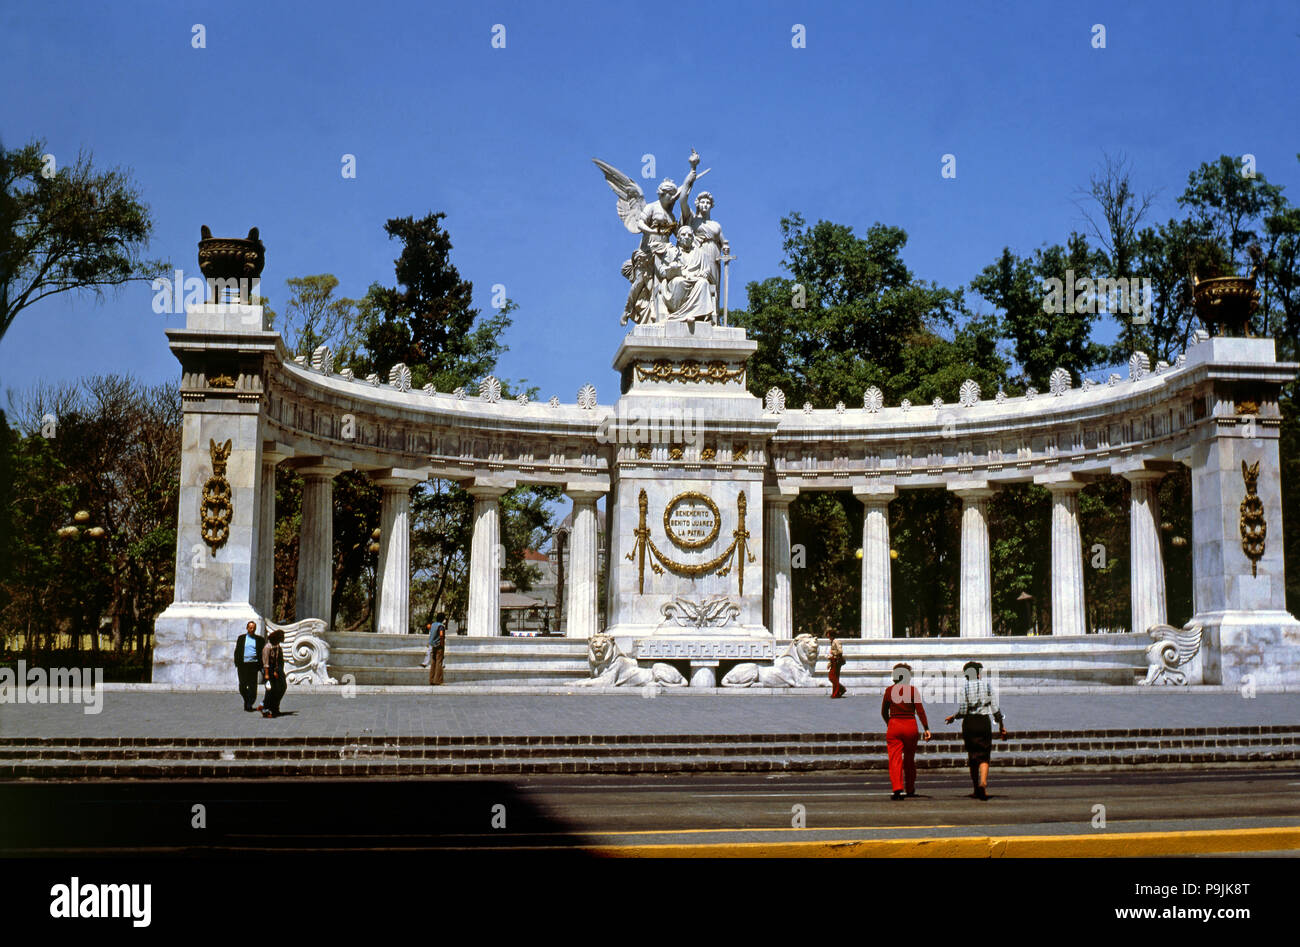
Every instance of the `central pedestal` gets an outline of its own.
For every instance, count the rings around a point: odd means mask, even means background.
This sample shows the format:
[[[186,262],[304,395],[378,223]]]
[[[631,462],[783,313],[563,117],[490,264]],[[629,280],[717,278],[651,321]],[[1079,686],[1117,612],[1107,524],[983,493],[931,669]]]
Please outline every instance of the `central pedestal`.
[[[763,477],[767,443],[776,421],[763,415],[760,401],[746,390],[746,362],[758,346],[742,330],[700,322],[637,326],[625,337],[613,363],[623,379],[623,393],[599,439],[615,446],[611,483],[610,536],[617,538],[609,553],[609,634],[617,636],[705,639],[771,639],[771,632],[763,625]]]

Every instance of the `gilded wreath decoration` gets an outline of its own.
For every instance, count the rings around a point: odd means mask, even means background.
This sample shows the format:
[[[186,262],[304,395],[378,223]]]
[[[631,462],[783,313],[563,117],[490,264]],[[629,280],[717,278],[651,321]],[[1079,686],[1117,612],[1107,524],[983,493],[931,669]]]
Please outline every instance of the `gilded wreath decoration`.
[[[694,579],[708,574],[729,575],[733,566],[737,566],[738,593],[743,595],[745,562],[756,563],[756,558],[748,548],[749,532],[745,526],[747,503],[746,495],[742,490],[737,498],[738,516],[737,529],[733,531],[731,544],[719,555],[700,563],[684,563],[675,561],[661,551],[650,537],[650,530],[647,525],[648,499],[646,491],[642,489],[638,497],[639,525],[634,532],[635,542],[633,550],[626,555],[627,559],[638,563],[638,594],[644,594],[645,568],[648,556],[651,570],[661,576],[666,570],[678,575]],[[691,494],[682,494],[668,505],[670,510],[675,502]],[[711,512],[718,510],[710,500]],[[715,516],[715,522],[720,524],[720,517]]]
[[[663,520],[665,534],[673,543],[681,548],[691,550],[701,549],[710,546],[718,537],[721,526],[721,515],[718,507],[711,498],[701,492],[687,491],[676,496],[665,506]],[[713,519],[712,529],[703,539],[691,540],[679,536],[671,525],[671,520],[679,505],[687,502],[702,503],[709,511]]]
[[[204,484],[200,508],[201,530],[202,538],[215,556],[217,549],[227,541],[233,512],[231,487],[225,476],[227,464],[233,443],[228,439],[224,445],[218,445],[210,438],[210,454],[214,471]]]

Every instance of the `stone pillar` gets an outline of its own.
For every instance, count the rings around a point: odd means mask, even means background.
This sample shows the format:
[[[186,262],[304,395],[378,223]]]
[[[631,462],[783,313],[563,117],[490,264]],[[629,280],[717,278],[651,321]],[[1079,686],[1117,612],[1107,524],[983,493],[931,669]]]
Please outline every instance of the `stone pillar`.
[[[1035,482],[1047,487],[1052,497],[1052,566],[1051,575],[1052,597],[1052,635],[1085,635],[1087,628],[1084,595],[1082,544],[1077,512],[1078,508],[1077,495],[1083,484],[1069,476],[1055,477],[1035,477]]]
[[[764,489],[765,513],[763,576],[765,587],[763,620],[766,626],[776,639],[793,639],[793,611],[791,545],[789,512],[790,504],[797,495],[797,490],[776,487]]]
[[[474,637],[500,636],[500,570],[503,556],[500,545],[500,514],[499,499],[510,487],[495,483],[476,481],[466,487],[474,499],[473,528],[471,543],[467,635]]]
[[[269,441],[263,445],[259,483],[260,494],[259,517],[258,561],[253,575],[254,605],[267,621],[273,620],[274,614],[276,492],[276,468],[281,461],[293,456],[294,450],[290,446]]]
[[[894,487],[854,487],[854,493],[864,505],[864,517],[862,529],[861,608],[860,638],[891,638],[893,634],[892,618],[890,536],[888,514],[888,504],[897,496]]]
[[[991,571],[989,537],[987,522],[987,501],[994,494],[985,481],[949,488],[963,500],[961,547],[960,633],[961,637],[992,637]]]
[[[333,478],[345,468],[341,466],[322,463],[315,463],[298,468],[304,479],[298,560],[295,621],[311,618],[323,619],[329,627],[331,620],[333,568],[332,491]]]
[[[598,610],[598,539],[596,502],[605,491],[586,484],[566,484],[566,492],[573,501],[571,533],[569,539],[570,560],[567,608],[567,637],[588,638],[600,632]]]
[[[236,636],[248,621],[260,622],[263,616],[257,575],[262,556],[263,389],[267,358],[276,356],[276,333],[263,331],[263,310],[260,306],[199,304],[186,307],[186,328],[167,330],[172,350],[181,363],[182,420],[180,430],[180,463],[173,602],[155,619],[152,682],[163,684],[216,684],[233,686],[236,676],[230,653]]]
[[[1167,623],[1167,611],[1164,566],[1159,531],[1159,515],[1158,486],[1165,472],[1156,470],[1137,470],[1122,473],[1131,485],[1130,508],[1130,560],[1131,632],[1145,634],[1152,626]]]
[[[371,472],[372,480],[382,488],[380,552],[376,585],[377,603],[376,631],[385,634],[405,634],[409,631],[410,541],[410,492],[413,487],[427,479],[427,472],[386,469]]]

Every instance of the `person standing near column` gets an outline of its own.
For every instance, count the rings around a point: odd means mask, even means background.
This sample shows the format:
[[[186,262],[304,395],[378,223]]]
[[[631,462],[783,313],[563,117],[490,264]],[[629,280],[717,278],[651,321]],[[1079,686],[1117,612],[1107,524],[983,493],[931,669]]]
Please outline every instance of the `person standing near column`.
[[[428,652],[424,663],[430,668],[429,677],[429,685],[443,685],[444,659],[447,627],[445,621],[445,613],[439,611],[435,617],[435,621],[430,625],[429,644]]]
[[[284,636],[283,631],[277,628],[269,633],[262,651],[262,665],[266,683],[266,693],[261,714],[266,718],[280,716],[280,702],[287,687],[284,669],[283,651],[281,646]]]
[[[828,677],[832,686],[831,699],[840,698],[846,696],[847,690],[840,682],[840,671],[846,661],[842,651],[842,647],[833,630],[829,632],[830,644],[828,659]]]
[[[962,733],[974,790],[972,798],[987,800],[987,783],[992,744],[992,719],[998,723],[1001,738],[1006,740],[1007,734],[996,693],[988,681],[979,679],[982,665],[975,661],[969,661],[962,667],[965,678],[958,710],[944,721],[949,724],[958,717],[962,718]]]
[[[894,666],[891,675],[894,683],[885,691],[881,712],[887,726],[887,745],[892,793],[891,800],[900,800],[907,796],[915,796],[916,765],[915,756],[918,740],[916,717],[920,718],[924,738],[927,742],[932,738],[925,710],[911,681],[912,671],[909,664],[901,663]]]
[[[264,639],[256,635],[257,625],[256,621],[248,621],[245,633],[237,637],[234,653],[234,661],[237,671],[240,692],[246,713],[255,711],[254,702],[257,696],[258,676],[261,669],[261,651],[265,643]]]

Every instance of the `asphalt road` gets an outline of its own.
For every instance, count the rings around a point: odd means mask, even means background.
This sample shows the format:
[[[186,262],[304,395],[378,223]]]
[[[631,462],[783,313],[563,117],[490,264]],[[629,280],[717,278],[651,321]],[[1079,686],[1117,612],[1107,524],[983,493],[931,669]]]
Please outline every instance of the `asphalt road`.
[[[137,854],[227,854],[390,851],[606,851],[613,848],[655,855],[661,845],[716,846],[814,841],[1033,835],[1094,837],[1109,834],[1300,826],[1300,770],[1290,768],[1192,772],[1020,773],[993,768],[989,802],[973,800],[965,774],[923,774],[917,797],[896,803],[879,775],[829,774],[702,776],[455,778],[351,781],[323,780],[168,782],[23,782],[0,784],[0,856]]]

